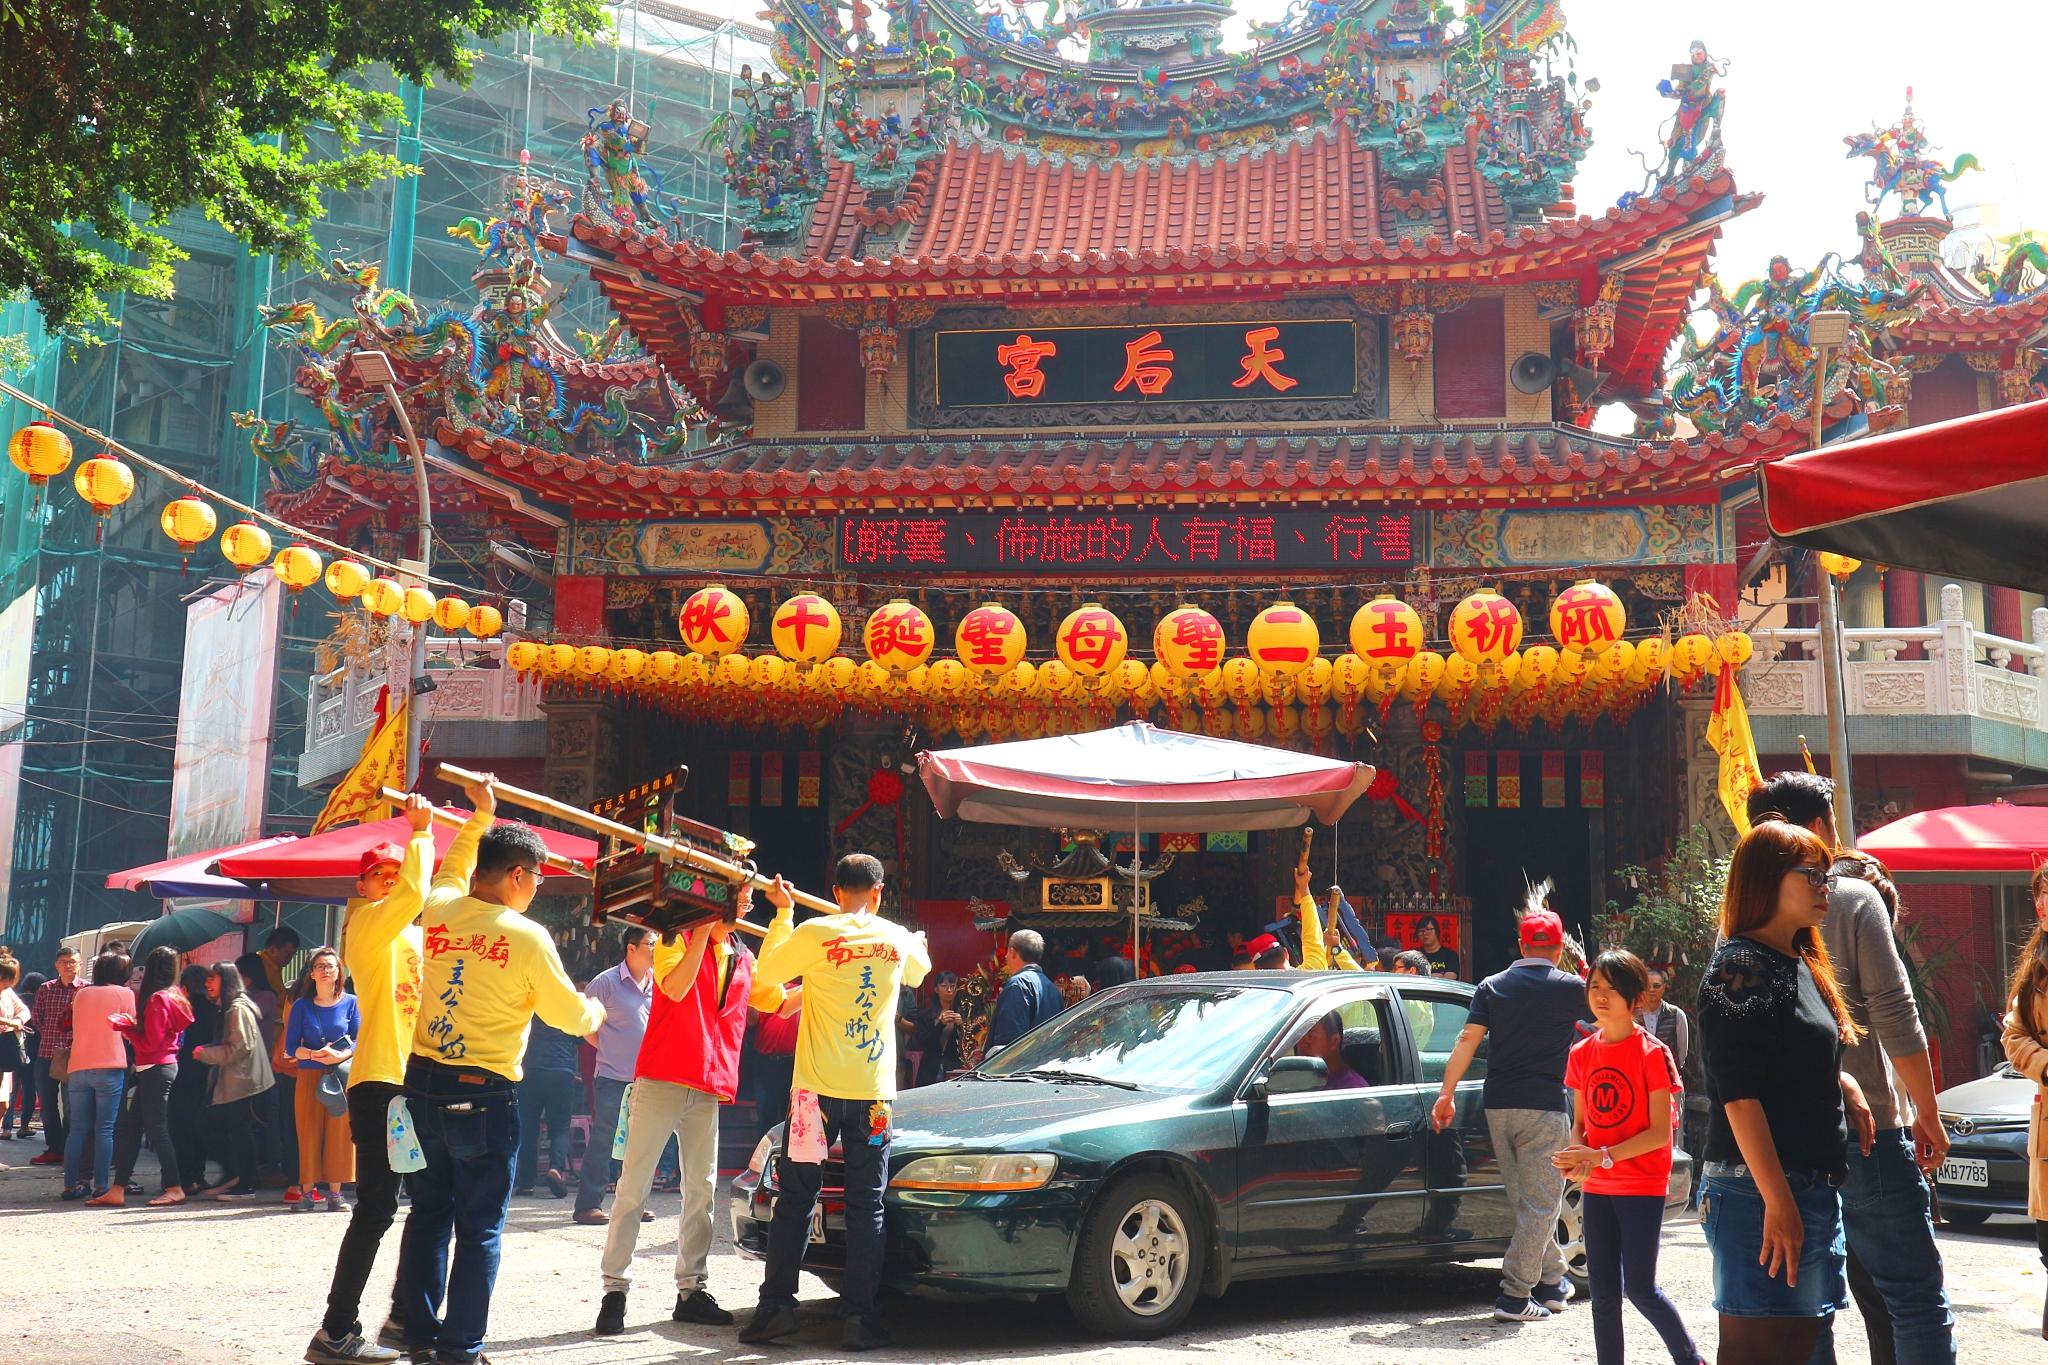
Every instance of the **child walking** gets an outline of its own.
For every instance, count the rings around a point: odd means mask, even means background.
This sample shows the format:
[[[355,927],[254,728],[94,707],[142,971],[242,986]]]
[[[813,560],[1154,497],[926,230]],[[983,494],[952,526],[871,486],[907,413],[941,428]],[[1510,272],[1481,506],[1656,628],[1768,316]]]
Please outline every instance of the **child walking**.
[[[1652,1323],[1677,1365],[1700,1365],[1702,1358],[1671,1301],[1656,1285],[1656,1269],[1672,1156],[1674,1070],[1668,1049],[1633,1018],[1648,985],[1648,970],[1635,954],[1617,950],[1600,953],[1590,968],[1586,994],[1599,1031],[1575,1044],[1569,1055],[1565,1083],[1575,1098],[1572,1142],[1553,1157],[1554,1165],[1584,1187],[1582,1218],[1598,1365],[1623,1365],[1622,1301],[1624,1296]]]

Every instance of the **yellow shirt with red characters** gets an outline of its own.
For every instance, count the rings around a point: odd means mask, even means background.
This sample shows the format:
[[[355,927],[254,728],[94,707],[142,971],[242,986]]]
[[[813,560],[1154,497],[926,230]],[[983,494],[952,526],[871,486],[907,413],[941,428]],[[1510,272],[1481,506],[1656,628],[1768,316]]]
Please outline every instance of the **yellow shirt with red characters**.
[[[817,917],[797,926],[784,941],[765,943],[756,970],[756,981],[778,985],[800,978],[804,989],[794,1069],[794,1086],[823,1096],[851,1100],[888,1100],[896,1094],[896,1038],[900,987],[920,985],[931,966],[924,940],[877,914],[842,914]]]
[[[422,1005],[413,1038],[413,1054],[452,1066],[482,1069],[516,1082],[523,1078],[521,1062],[534,1015],[560,1031],[579,1037],[590,1034],[605,1020],[603,1006],[580,993],[566,973],[548,931],[517,910],[464,894],[437,901],[431,896],[422,923]]]
[[[429,889],[428,874],[434,859],[434,842],[430,830],[412,836],[400,865],[400,878],[389,895],[380,900],[350,898],[343,923],[342,958],[360,1005],[361,1029],[349,1074],[349,1086],[370,1081],[401,1085],[420,1006],[421,972],[421,932],[416,922],[425,906],[467,895],[481,839],[494,820],[491,815],[473,815],[458,832]]]

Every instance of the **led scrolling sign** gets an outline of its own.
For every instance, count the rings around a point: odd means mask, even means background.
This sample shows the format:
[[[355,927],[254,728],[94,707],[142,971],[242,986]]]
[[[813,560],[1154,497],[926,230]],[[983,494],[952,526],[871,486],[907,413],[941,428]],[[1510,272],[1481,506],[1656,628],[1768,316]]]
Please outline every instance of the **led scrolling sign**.
[[[1243,401],[1247,399],[1321,399],[1349,397],[1357,392],[1356,323],[1343,319],[1073,327],[943,330],[932,334],[937,403],[945,408]]]
[[[905,572],[991,571],[1008,574],[1058,574],[1124,570],[1156,574],[1249,570],[1335,570],[1409,567],[1421,561],[1422,514],[1412,509],[1364,511],[1147,511],[974,513],[940,514],[848,513],[839,519],[838,557],[841,568]]]

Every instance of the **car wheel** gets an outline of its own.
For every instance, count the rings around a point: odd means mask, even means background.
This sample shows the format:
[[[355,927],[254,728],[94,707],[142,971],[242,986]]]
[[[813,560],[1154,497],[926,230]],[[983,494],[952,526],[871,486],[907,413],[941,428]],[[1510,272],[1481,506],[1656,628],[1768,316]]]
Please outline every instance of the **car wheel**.
[[[1559,1252],[1563,1260],[1567,1276],[1578,1293],[1584,1294],[1588,1288],[1586,1257],[1583,1230],[1583,1188],[1575,1183],[1568,1183],[1555,1234]]]
[[[1148,1340],[1176,1331],[1193,1309],[1202,1281],[1207,1248],[1204,1231],[1196,1216],[1195,1200],[1170,1178],[1156,1175],[1133,1175],[1117,1181],[1098,1198],[1083,1224],[1067,1294],[1069,1305],[1084,1326],[1103,1336]]]
[[[1951,1208],[1943,1205],[1940,1215],[1945,1223],[1958,1228],[1974,1228],[1984,1225],[1990,1216],[1990,1211],[1966,1208]]]

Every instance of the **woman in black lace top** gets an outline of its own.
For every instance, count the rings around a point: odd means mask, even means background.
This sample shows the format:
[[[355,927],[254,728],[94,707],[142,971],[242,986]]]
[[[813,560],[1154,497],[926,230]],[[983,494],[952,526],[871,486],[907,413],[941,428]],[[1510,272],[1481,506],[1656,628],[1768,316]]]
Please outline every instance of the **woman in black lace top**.
[[[1837,988],[1820,932],[1832,883],[1831,850],[1808,829],[1766,818],[1744,836],[1733,857],[1723,904],[1722,942],[1710,965],[1698,999],[1700,1044],[1711,1105],[1700,1198],[1714,1267],[1716,1309],[1720,1315],[1719,1360],[1727,1365],[1805,1365],[1823,1326],[1846,1300],[1839,1186],[1845,1169],[1846,1116],[1857,1121],[1860,1145],[1867,1153],[1873,1140],[1869,1110],[1853,1079],[1841,1071],[1842,1046],[1856,1033]]]

